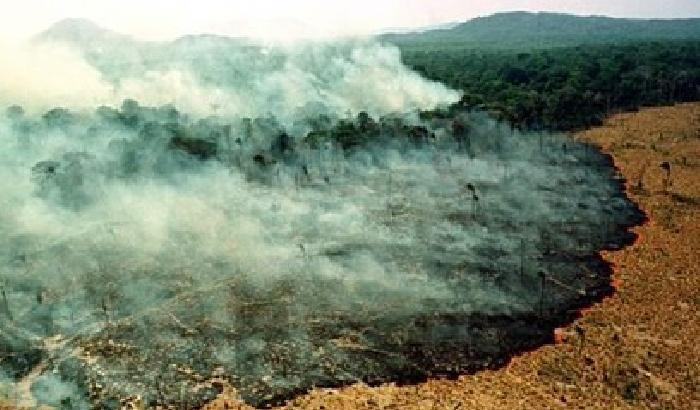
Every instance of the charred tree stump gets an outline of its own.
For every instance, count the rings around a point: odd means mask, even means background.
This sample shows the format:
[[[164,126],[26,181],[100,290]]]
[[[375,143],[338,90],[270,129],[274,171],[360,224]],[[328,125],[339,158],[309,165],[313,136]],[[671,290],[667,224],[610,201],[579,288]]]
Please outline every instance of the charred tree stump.
[[[9,306],[9,304],[4,287],[1,290],[2,297],[3,301],[3,309],[6,315],[10,321],[13,321],[13,316]]]

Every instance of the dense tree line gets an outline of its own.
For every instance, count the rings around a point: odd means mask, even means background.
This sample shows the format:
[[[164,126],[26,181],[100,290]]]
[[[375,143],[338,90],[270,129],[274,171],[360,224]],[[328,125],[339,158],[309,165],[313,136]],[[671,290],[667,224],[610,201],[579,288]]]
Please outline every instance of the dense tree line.
[[[594,45],[522,51],[504,51],[468,49],[443,49],[432,46],[404,49],[403,56],[405,62],[426,76],[464,91],[461,104],[467,107],[487,110],[521,128],[569,130],[599,124],[607,114],[617,111],[634,110],[642,106],[660,105],[697,100],[700,96],[700,41],[668,41],[618,45]]]
[[[464,147],[470,125],[467,116],[455,106],[450,110],[439,110],[423,113],[418,120],[396,115],[375,118],[363,111],[354,116],[338,118],[320,114],[298,119],[294,124],[283,125],[274,116],[250,118],[232,118],[210,117],[195,120],[171,105],[156,107],[143,106],[133,99],[126,99],[119,108],[104,106],[98,107],[93,114],[88,112],[76,113],[61,107],[52,108],[38,117],[27,116],[21,106],[13,105],[5,109],[5,118],[18,139],[24,144],[36,142],[55,133],[66,134],[85,141],[88,146],[103,137],[108,138],[109,174],[115,177],[128,177],[149,173],[153,175],[167,175],[174,169],[185,169],[198,164],[192,160],[219,160],[230,165],[242,167],[249,171],[253,168],[263,171],[278,163],[300,167],[308,173],[307,158],[302,158],[302,153],[318,152],[334,147],[348,152],[379,146],[392,142],[406,146],[418,146],[436,140],[435,131],[442,130],[444,144]],[[82,185],[83,174],[94,167],[97,159],[91,154],[80,151],[41,161],[32,168],[32,178],[42,193],[77,203],[84,199],[73,190],[75,185]]]

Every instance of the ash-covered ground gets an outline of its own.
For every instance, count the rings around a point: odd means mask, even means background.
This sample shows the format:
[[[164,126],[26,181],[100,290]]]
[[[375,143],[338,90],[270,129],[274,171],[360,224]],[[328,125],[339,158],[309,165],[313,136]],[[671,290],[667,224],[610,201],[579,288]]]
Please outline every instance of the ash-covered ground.
[[[627,229],[643,217],[626,197],[610,157],[561,135],[519,132],[455,105],[460,95],[405,68],[395,48],[366,43],[314,44],[274,49],[220,37],[186,37],[170,43],[144,43],[69,21],[45,33],[3,65],[0,85],[0,104],[9,107],[0,121],[0,378],[9,398],[21,404],[76,408],[117,408],[123,400],[139,396],[146,406],[196,407],[213,397],[224,382],[235,386],[245,400],[255,405],[269,405],[309,388],[355,382],[412,381],[434,375],[452,375],[502,364],[510,354],[548,341],[553,327],[571,318],[577,309],[610,293],[609,269],[597,253],[632,241]]]
[[[83,116],[56,109],[35,120],[12,108],[3,126],[3,212],[0,220],[3,266],[0,318],[3,373],[18,385],[27,384],[38,403],[114,407],[125,398],[139,396],[149,405],[197,406],[214,396],[222,379],[234,385],[246,401],[258,405],[273,403],[311,387],[355,382],[410,381],[433,375],[452,375],[502,364],[510,354],[548,341],[552,328],[571,317],[575,309],[610,293],[609,270],[596,254],[601,249],[622,246],[632,239],[626,228],[639,222],[642,214],[626,198],[611,160],[593,148],[561,136],[513,131],[478,114],[442,110],[415,116],[373,118],[365,114],[335,121],[323,117],[304,120],[302,137],[269,118],[225,122],[220,119],[191,120],[171,107],[147,108],[129,100],[119,109],[101,108],[96,114]]]

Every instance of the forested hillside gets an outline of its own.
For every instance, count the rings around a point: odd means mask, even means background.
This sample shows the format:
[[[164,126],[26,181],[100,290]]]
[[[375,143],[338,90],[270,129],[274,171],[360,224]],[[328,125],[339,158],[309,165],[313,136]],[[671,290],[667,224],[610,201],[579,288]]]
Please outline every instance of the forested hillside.
[[[434,48],[403,50],[403,57],[406,63],[430,78],[441,81],[465,92],[462,102],[465,106],[491,111],[500,118],[524,128],[573,129],[598,124],[609,112],[633,110],[641,106],[662,105],[680,101],[696,101],[700,96],[700,41],[674,42],[669,41],[622,45],[594,45],[525,51],[491,51],[467,49],[438,49]]]
[[[399,34],[385,34],[381,39],[397,44],[406,49],[421,48],[428,46],[442,48],[468,48],[514,50],[514,49],[564,47],[585,44],[615,44],[659,40],[677,40],[700,39],[700,19],[645,20],[639,19],[626,19],[595,16],[580,16],[550,13],[509,12],[469,20],[448,29],[431,30]]]
[[[430,78],[447,84],[464,92],[463,106],[487,110],[521,128],[570,130],[597,124],[610,112],[633,110],[639,107],[697,100],[700,96],[700,19],[658,20],[617,19],[605,17],[584,17],[560,14],[512,12],[474,19],[448,29],[381,36],[382,40],[400,46],[405,63]]]

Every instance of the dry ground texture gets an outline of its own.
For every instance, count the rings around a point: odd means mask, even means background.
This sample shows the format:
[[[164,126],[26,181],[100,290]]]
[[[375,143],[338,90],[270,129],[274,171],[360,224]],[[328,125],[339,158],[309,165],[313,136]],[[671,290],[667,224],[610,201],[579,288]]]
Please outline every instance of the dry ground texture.
[[[620,170],[627,177],[629,195],[648,213],[649,223],[635,229],[640,238],[635,245],[618,252],[609,252],[604,255],[616,268],[615,282],[618,290],[614,296],[587,310],[579,320],[556,333],[559,343],[517,356],[506,368],[461,377],[457,380],[432,380],[418,385],[406,386],[386,385],[372,388],[364,385],[355,385],[340,389],[319,389],[288,402],[288,409],[559,409],[563,408],[600,409],[700,409],[700,242],[700,103],[644,110],[640,112],[613,116],[601,127],[579,133],[575,137],[593,142],[613,155]],[[206,409],[248,409],[235,399],[235,392],[227,391]],[[668,162],[670,173],[660,165]]]

